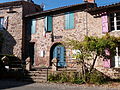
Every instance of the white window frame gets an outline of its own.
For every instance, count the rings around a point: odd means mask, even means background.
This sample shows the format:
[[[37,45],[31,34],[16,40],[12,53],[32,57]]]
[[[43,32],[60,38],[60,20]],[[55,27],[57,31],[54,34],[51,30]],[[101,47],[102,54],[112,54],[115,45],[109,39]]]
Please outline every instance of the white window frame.
[[[120,48],[116,47],[116,51],[115,62],[115,68],[120,68],[120,57],[118,53],[119,53],[119,49]]]
[[[111,31],[115,31],[120,31],[120,29],[118,30],[117,27],[117,20],[118,22],[117,17],[117,13],[113,13],[114,22],[113,20],[114,24],[114,29],[112,30],[111,28]],[[118,13],[120,13],[119,11]],[[110,21],[111,21],[111,20],[110,19]],[[110,25],[110,27],[111,27],[111,26]]]

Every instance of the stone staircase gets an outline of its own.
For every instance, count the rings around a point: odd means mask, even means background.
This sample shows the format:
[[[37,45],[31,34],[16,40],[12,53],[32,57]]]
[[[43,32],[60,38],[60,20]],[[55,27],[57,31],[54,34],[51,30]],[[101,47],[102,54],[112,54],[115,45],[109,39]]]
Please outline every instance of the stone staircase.
[[[119,80],[120,78],[120,68],[115,68],[113,69],[114,71],[114,76],[118,78]]]
[[[23,81],[32,82],[47,82],[48,75],[48,71],[50,70],[47,69],[40,69],[40,70],[26,71],[25,70],[25,74],[23,80]]]

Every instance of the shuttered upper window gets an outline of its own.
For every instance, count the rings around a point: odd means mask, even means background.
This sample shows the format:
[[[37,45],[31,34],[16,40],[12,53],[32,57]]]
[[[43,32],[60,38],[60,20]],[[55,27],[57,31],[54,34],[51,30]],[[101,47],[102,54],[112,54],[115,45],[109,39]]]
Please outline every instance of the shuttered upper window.
[[[47,32],[51,32],[53,28],[53,23],[52,16],[46,16],[45,19],[45,31]]]
[[[36,19],[32,19],[31,22],[31,34],[34,34],[36,31]]]
[[[110,25],[111,31],[116,30],[120,30],[120,12],[118,13],[114,13],[110,14]]]
[[[0,30],[3,30],[5,28],[3,26],[4,22],[4,18],[2,16],[0,19]]]
[[[73,29],[74,27],[74,13],[70,12],[68,13],[66,13],[65,16],[65,29]]]

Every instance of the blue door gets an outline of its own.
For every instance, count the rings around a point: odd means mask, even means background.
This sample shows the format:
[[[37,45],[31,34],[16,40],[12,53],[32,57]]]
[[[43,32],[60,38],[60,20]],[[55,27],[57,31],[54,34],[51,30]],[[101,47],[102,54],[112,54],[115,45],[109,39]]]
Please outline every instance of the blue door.
[[[64,46],[60,45],[58,45],[54,48],[53,53],[53,58],[57,58],[58,62],[58,67],[65,67],[66,66],[65,57],[65,50]]]

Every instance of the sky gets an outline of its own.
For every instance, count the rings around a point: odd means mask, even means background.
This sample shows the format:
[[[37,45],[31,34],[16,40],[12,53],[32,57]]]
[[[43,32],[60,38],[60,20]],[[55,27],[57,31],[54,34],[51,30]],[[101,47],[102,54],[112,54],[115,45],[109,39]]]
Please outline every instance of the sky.
[[[83,3],[83,0],[33,0],[34,2],[35,3],[41,5],[39,4],[44,4],[45,6],[44,5],[44,10],[47,10],[60,7],[65,6],[72,5],[76,4]],[[96,2],[98,6],[102,6],[111,4],[120,2],[120,0],[96,0]],[[0,0],[0,3],[8,2],[13,1],[18,1],[16,0]]]

